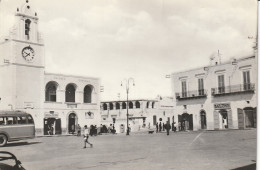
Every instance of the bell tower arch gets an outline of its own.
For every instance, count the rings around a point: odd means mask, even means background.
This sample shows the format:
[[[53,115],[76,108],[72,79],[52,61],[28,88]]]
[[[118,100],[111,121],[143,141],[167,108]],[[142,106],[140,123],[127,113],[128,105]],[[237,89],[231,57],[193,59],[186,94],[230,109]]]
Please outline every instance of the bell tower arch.
[[[13,30],[13,36],[12,38],[23,41],[28,41],[36,43],[41,43],[39,31],[38,33],[38,20],[37,12],[34,11],[30,4],[28,0],[26,0],[26,1],[22,6],[17,8],[15,15],[16,19],[16,28],[17,29]]]

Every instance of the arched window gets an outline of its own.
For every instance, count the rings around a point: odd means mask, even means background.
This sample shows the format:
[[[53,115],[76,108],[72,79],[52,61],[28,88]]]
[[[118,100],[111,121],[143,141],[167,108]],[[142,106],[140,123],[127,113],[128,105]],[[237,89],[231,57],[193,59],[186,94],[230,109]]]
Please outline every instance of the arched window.
[[[140,102],[138,101],[135,102],[136,108],[140,108]]]
[[[124,101],[122,104],[122,109],[126,109],[126,103]]]
[[[65,99],[66,97],[65,101],[68,102],[75,102],[75,89],[74,85],[70,84],[69,83],[66,87],[66,95]]]
[[[133,103],[131,102],[129,102],[129,109],[133,109]]]
[[[110,110],[113,110],[113,103],[109,103],[109,106]]]
[[[86,87],[85,85],[84,92],[84,103],[91,103],[92,101],[92,96],[93,86],[89,85],[87,85]]]
[[[103,110],[107,110],[107,104],[105,102],[103,105]]]
[[[155,102],[152,102],[152,108],[154,108]]]
[[[26,19],[25,22],[25,35],[28,41],[30,38],[29,36],[30,32],[30,28],[31,20],[30,19]]]
[[[117,101],[116,105],[116,109],[119,110],[120,109],[120,105]]]
[[[146,108],[149,108],[149,102],[147,102]]]
[[[48,82],[45,88],[45,101],[49,101],[56,102],[56,97],[57,83],[55,82]]]

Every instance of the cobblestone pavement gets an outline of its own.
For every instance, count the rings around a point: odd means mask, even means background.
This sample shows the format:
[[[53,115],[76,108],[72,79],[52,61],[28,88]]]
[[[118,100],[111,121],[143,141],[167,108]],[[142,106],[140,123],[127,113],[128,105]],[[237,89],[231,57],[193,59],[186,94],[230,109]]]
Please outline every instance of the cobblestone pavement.
[[[124,134],[110,135],[102,135],[94,137],[90,137],[89,141],[94,144],[93,148],[88,147],[83,150],[83,137],[70,136],[50,137],[40,137],[24,142],[11,143],[0,149],[4,151],[8,151],[14,153],[22,163],[25,168],[29,170],[46,170],[53,169],[57,170],[76,169],[107,170],[157,170],[162,169],[166,170],[170,169],[193,170],[199,169],[212,170],[222,170],[232,169],[249,165],[254,164],[256,160],[256,129],[250,130],[238,130],[216,131],[181,132],[173,133],[172,131],[168,137],[165,133],[149,134],[145,132],[139,133],[131,133],[129,137]]]

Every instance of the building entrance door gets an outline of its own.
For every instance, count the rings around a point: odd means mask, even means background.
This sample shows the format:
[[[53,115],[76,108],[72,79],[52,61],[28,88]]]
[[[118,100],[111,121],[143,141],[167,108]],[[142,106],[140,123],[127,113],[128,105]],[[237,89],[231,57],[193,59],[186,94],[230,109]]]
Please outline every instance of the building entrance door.
[[[44,118],[44,135],[48,135],[61,134],[61,122],[60,118]]]
[[[75,113],[71,113],[69,116],[68,125],[68,130],[69,134],[74,134],[75,132],[76,122],[77,124],[76,119],[77,117]]]
[[[181,115],[181,119],[180,117],[179,121],[181,125],[181,130],[193,130],[193,116],[192,114],[184,113]]]
[[[201,123],[201,129],[206,129],[207,127],[206,119],[206,115],[205,111],[201,111],[200,113]]]
[[[254,124],[255,120],[254,122],[255,114],[253,108],[246,108],[244,109],[245,117],[245,127],[248,128],[252,128],[256,126]]]
[[[224,109],[219,111],[221,117],[220,122],[220,128],[223,129],[227,129],[228,127],[228,114],[227,110]]]

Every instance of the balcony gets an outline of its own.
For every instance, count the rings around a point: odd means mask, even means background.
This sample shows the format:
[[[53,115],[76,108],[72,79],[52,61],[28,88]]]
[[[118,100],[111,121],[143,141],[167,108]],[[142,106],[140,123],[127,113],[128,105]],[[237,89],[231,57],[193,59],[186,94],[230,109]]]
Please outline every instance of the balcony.
[[[255,88],[255,84],[249,83],[247,84],[242,84],[229,86],[214,88],[211,89],[211,92],[212,96],[220,96],[233,94],[242,93],[254,93]]]
[[[207,95],[207,91],[204,89],[200,90],[192,91],[190,91],[179,93],[175,93],[176,99],[179,100],[195,99],[201,98],[205,98]]]

